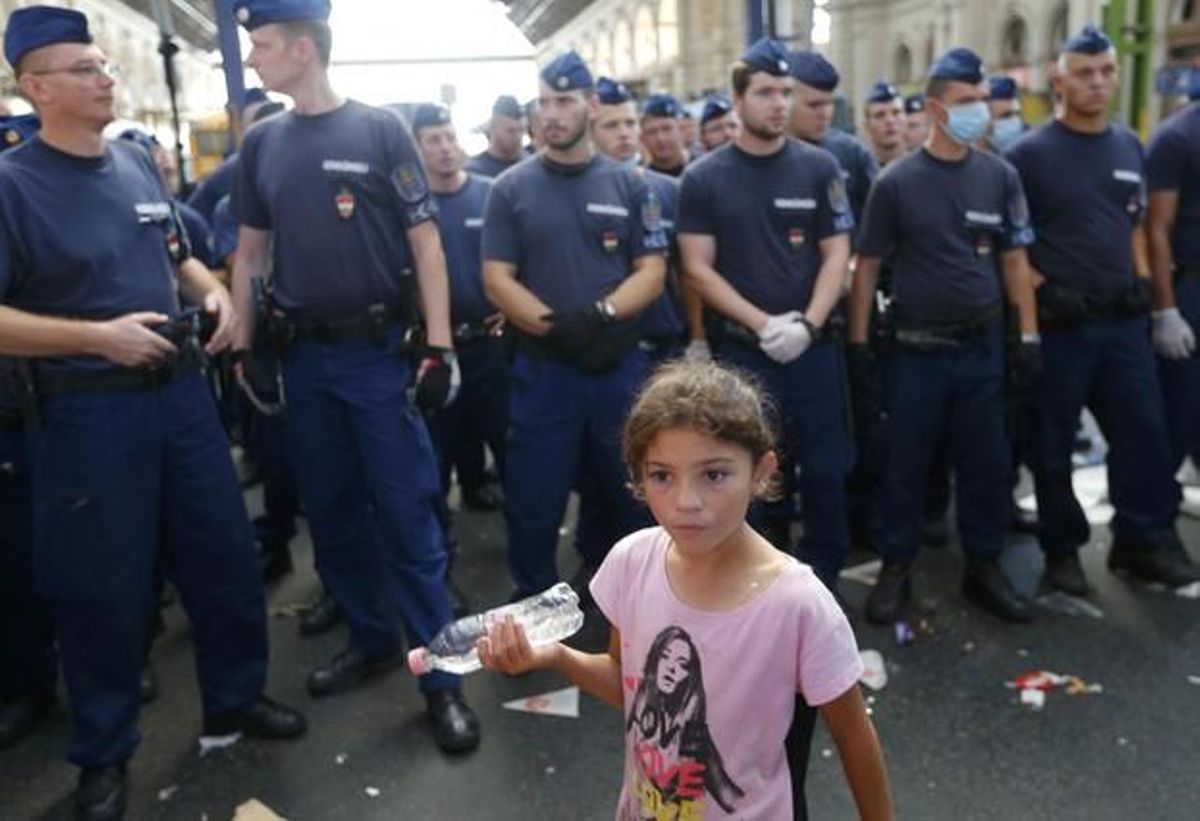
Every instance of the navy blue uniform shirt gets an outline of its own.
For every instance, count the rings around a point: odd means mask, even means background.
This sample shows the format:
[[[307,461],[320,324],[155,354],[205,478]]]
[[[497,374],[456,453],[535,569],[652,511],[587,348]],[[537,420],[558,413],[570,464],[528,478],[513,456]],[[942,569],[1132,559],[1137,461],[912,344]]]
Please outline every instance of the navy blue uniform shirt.
[[[643,336],[658,339],[681,339],[684,328],[683,315],[678,277],[679,259],[675,225],[679,183],[675,178],[647,169],[637,169],[649,185],[649,208],[660,208],[660,220],[668,243],[666,279],[662,295],[647,307],[639,321],[639,327]]]
[[[485,177],[492,178],[498,177],[503,172],[519,163],[523,157],[516,160],[507,162],[497,158],[485,151],[470,158],[466,164],[466,171]]]
[[[1019,139],[1005,155],[1019,172],[1030,210],[1036,240],[1029,250],[1032,265],[1049,281],[1098,296],[1118,294],[1127,290],[1134,276],[1132,231],[1144,214],[1143,156],[1139,140],[1129,129],[1115,124],[1099,135],[1074,132],[1058,121],[1052,121]]]
[[[109,319],[133,312],[152,311],[174,317],[179,310],[176,262],[189,253],[186,235],[151,157],[142,147],[126,141],[110,141],[102,157],[88,158],[65,154],[36,138],[0,156],[0,302],[23,311],[46,316]],[[99,357],[80,357],[63,360],[42,360],[46,366],[111,367]]]
[[[495,312],[486,297],[481,275],[481,245],[484,209],[492,180],[469,173],[466,183],[457,191],[448,194],[436,193],[435,197],[439,211],[439,229],[449,277],[451,316],[454,324],[479,320]]]
[[[840,165],[856,226],[861,224],[863,213],[868,195],[879,171],[878,161],[868,148],[860,140],[838,129],[830,129],[826,136],[818,145],[834,155]]]
[[[1004,160],[972,148],[965,160],[954,162],[939,160],[922,148],[890,164],[879,176],[868,199],[863,224],[857,238],[860,255],[882,258],[891,268],[896,322],[908,326],[954,324],[976,320],[1001,305],[1000,252],[1029,245],[1033,240],[1025,197],[1017,171]]]
[[[215,209],[220,200],[231,194],[236,173],[238,154],[235,153],[226,158],[192,193],[187,202],[211,223],[214,219]]]
[[[781,150],[769,156],[751,155],[730,142],[692,164],[682,179],[677,220],[678,233],[709,235],[716,239],[716,270],[747,300],[769,314],[806,309],[822,262],[819,241],[853,229],[854,221],[838,163],[828,151],[790,138]]]
[[[647,208],[649,188],[638,172],[599,154],[584,165],[563,167],[542,156],[529,159],[495,181],[487,205],[483,238],[483,258],[517,265],[516,279],[554,311],[584,310],[612,292],[630,275],[635,259],[667,249],[660,215]]]
[[[225,267],[228,256],[236,251],[238,240],[239,224],[232,208],[231,197],[227,195],[219,200],[214,210],[212,226],[213,232],[213,255],[218,264],[214,267]]]
[[[1177,212],[1171,236],[1172,256],[1177,267],[1200,272],[1200,103],[1193,103],[1171,116],[1155,130],[1147,151],[1146,172],[1149,192],[1173,191],[1179,194]]]
[[[351,100],[331,112],[307,117],[290,112],[267,119],[247,132],[237,166],[233,198],[234,211],[242,225],[273,232],[275,299],[281,308],[328,319],[359,315],[374,303],[401,301],[407,292],[402,277],[412,261],[405,231],[436,216],[436,208],[417,150],[407,127],[395,113]]]
[[[208,268],[222,267],[220,262],[214,257],[212,229],[209,221],[194,208],[181,200],[175,199],[174,204],[180,219],[187,233],[192,254]]]

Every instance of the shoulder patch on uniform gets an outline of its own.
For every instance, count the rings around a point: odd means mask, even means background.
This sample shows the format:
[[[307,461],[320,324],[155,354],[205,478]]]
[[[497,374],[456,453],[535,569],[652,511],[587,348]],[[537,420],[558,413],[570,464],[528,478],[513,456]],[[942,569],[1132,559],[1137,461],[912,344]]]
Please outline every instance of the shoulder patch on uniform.
[[[415,204],[427,196],[428,192],[428,187],[419,167],[413,162],[406,162],[398,167],[392,175],[393,182],[401,199],[410,204]]]
[[[645,230],[651,233],[657,232],[663,229],[662,206],[657,196],[650,195],[642,205],[642,223]]]
[[[845,181],[840,174],[831,178],[828,187],[828,196],[830,208],[837,214],[844,214],[850,211],[850,204],[847,192]]]

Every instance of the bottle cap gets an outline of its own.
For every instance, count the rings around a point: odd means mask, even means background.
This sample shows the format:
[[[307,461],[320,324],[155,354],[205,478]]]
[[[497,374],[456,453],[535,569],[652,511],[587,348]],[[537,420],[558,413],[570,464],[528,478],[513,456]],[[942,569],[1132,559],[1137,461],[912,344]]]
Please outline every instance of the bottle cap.
[[[426,674],[430,671],[426,661],[426,649],[422,647],[411,650],[408,654],[407,659],[408,667],[414,676],[422,676]]]

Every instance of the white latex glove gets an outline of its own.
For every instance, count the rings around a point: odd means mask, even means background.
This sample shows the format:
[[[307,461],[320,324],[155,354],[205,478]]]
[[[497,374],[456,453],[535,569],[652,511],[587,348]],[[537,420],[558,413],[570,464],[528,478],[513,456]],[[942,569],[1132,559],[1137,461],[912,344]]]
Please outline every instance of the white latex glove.
[[[691,340],[684,350],[684,357],[687,360],[704,361],[712,361],[712,355],[710,347],[705,340]]]
[[[1196,347],[1195,333],[1176,307],[1152,312],[1152,336],[1155,349],[1164,358],[1174,360],[1188,358],[1194,351]]]
[[[793,320],[782,327],[781,331],[773,338],[760,342],[760,348],[773,360],[781,364],[786,364],[796,359],[804,353],[812,343],[813,339],[807,324],[800,320],[802,316],[797,312],[793,312]]]
[[[783,314],[770,316],[765,324],[758,332],[761,347],[777,341],[789,326],[802,315],[796,311],[791,311]]]

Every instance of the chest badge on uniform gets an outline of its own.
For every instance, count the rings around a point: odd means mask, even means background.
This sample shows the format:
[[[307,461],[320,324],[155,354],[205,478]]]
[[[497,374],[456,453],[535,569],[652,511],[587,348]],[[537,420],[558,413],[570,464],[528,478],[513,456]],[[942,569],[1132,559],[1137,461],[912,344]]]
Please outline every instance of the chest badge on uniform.
[[[803,246],[806,240],[805,232],[799,228],[791,228],[788,232],[788,239],[789,243],[793,249],[798,250]]]
[[[614,231],[605,231],[602,237],[602,244],[606,253],[612,254],[617,251],[619,244],[618,234]]]
[[[356,205],[354,195],[348,187],[342,187],[337,193],[335,197],[335,202],[339,216],[344,220],[350,219],[354,214]]]
[[[991,236],[986,234],[982,234],[975,239],[975,252],[978,257],[985,257],[992,255],[993,245]]]
[[[166,241],[168,252],[172,260],[178,260],[180,255],[181,245],[178,231],[172,227],[167,232],[166,237]]]

